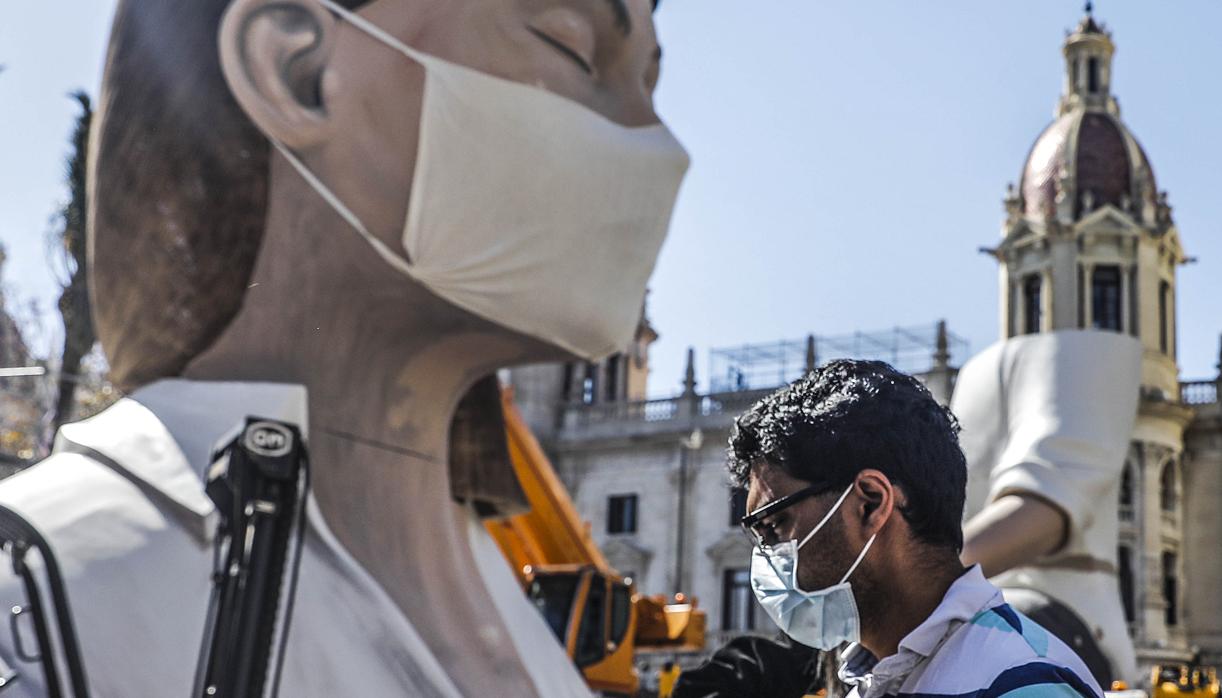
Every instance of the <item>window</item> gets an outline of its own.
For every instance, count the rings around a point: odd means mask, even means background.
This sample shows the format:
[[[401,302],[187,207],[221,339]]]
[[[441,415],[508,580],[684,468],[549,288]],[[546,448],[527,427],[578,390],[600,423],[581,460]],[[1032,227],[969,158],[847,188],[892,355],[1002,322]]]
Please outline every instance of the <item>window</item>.
[[[582,385],[582,396],[581,401],[585,404],[593,404],[597,396],[596,389],[596,365],[587,363],[585,369],[585,374]]]
[[[1116,331],[1121,331],[1121,308],[1120,269],[1115,266],[1098,266],[1093,271],[1091,284],[1092,288],[1092,326],[1096,329]]]
[[[722,630],[729,631],[744,631],[752,629],[754,625],[754,618],[755,598],[750,586],[750,571],[744,568],[725,569],[723,587]]]
[[[1165,354],[1169,354],[1170,344],[1169,310],[1170,302],[1170,287],[1167,281],[1160,281],[1159,300],[1159,326],[1160,350]]]
[[[564,365],[562,384],[562,396],[565,401],[570,401],[574,398],[572,394],[574,378],[576,367],[572,361]]]
[[[574,663],[581,668],[599,661],[606,655],[606,577],[596,574],[591,576],[589,589],[586,599],[575,647]]]
[[[608,503],[607,534],[622,534],[635,533],[637,529],[637,507],[638,503],[636,494],[610,496]]]
[[[1128,286],[1129,290],[1129,333],[1135,337],[1139,336],[1139,325],[1138,280],[1138,271],[1136,266],[1132,266],[1129,270],[1129,282]]]
[[[1176,477],[1174,461],[1168,461],[1163,467],[1160,477],[1160,500],[1162,511],[1172,513],[1176,511]]]
[[[630,588],[625,584],[613,584],[611,591],[611,606],[610,610],[611,620],[609,641],[617,645],[622,644],[631,619],[631,599]]]
[[[1163,588],[1163,594],[1165,605],[1165,622],[1168,627],[1178,626],[1178,590],[1177,557],[1173,552],[1164,552],[1162,556]]]
[[[1041,326],[1041,280],[1039,275],[1034,274],[1024,277],[1023,285],[1024,334],[1030,334],[1039,333]]]
[[[1177,331],[1176,308],[1175,294],[1174,290],[1168,286],[1168,311],[1167,316],[1169,353],[1173,358],[1177,357],[1178,350]]]
[[[611,402],[618,400],[619,370],[620,364],[622,360],[622,354],[617,353],[609,357],[605,361],[605,382],[604,395],[606,401]]]
[[[1015,336],[1018,328],[1017,323],[1018,302],[1017,298],[1018,296],[1017,283],[1012,282],[1007,284],[1006,301],[1006,326],[1007,338]]]
[[[1133,482],[1132,464],[1126,463],[1122,472],[1122,477],[1120,485],[1119,502],[1119,515],[1121,520],[1130,522],[1133,518],[1134,495]]]
[[[747,490],[740,488],[733,488],[730,494],[730,503],[729,526],[733,527],[737,527],[747,512],[746,508]]]
[[[538,576],[532,581],[527,595],[533,605],[537,609],[562,645],[567,641],[567,631],[579,577],[573,574]]]
[[[1118,548],[1119,585],[1126,622],[1131,623],[1135,622],[1135,600],[1133,584],[1132,556],[1131,549],[1125,545]]]
[[[1079,264],[1077,270],[1077,313],[1078,327],[1083,329],[1086,327],[1085,312],[1085,273],[1083,265]]]
[[[1098,93],[1099,84],[1099,66],[1097,57],[1090,57],[1088,60],[1088,91],[1092,94]]]

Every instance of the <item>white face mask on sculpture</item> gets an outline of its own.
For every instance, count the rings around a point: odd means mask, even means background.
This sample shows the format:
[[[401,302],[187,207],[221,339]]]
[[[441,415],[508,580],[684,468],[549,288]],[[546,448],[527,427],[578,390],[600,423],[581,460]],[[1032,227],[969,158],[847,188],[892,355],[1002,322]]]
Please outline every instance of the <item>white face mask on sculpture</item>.
[[[426,72],[416,165],[402,240],[408,259],[383,244],[286,146],[272,139],[274,145],[325,200],[368,241],[386,262],[453,304],[489,320],[593,361],[624,348],[632,341],[640,316],[646,287],[668,227],[675,199],[690,159],[666,126],[623,127],[578,103],[542,89],[499,78],[414,50],[358,15],[328,0],[319,2],[358,29],[423,66]]]
[[[871,536],[854,562],[838,584],[809,593],[798,587],[798,551],[827,523],[853,489],[851,484],[827,514],[801,541],[791,540],[769,547],[769,553],[757,546],[752,550],[751,583],[756,597],[765,611],[784,633],[802,645],[829,651],[844,642],[857,642],[860,638],[860,621],[857,607],[848,579],[868,552],[877,534]]]

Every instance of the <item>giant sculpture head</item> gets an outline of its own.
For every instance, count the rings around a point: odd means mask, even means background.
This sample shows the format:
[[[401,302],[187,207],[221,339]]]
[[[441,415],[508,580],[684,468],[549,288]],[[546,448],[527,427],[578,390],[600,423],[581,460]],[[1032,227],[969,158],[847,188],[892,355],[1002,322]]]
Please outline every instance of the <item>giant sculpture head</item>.
[[[647,0],[341,0],[358,17],[315,0],[120,0],[109,47],[91,158],[91,280],[98,331],[117,383],[129,387],[178,374],[211,347],[259,292],[251,274],[279,253],[288,267],[272,275],[299,284],[306,304],[323,284],[351,312],[367,313],[369,323],[420,335],[473,327],[517,341],[533,359],[602,350],[600,340],[620,330],[594,324],[560,336],[553,331],[559,319],[599,318],[587,294],[640,294],[661,240],[639,230],[665,223],[687,160],[657,119],[652,102],[660,58]],[[582,286],[590,269],[571,268],[572,297],[553,308],[539,283],[514,297],[524,279],[539,279],[551,246],[539,243],[577,209],[585,215],[598,248],[590,264],[624,264],[635,269],[626,281]],[[570,152],[541,142],[521,148],[533,114],[562,116],[545,125]],[[326,198],[340,214],[327,220],[292,215]],[[507,256],[519,260],[516,270],[488,263]],[[475,242],[455,252],[452,239],[468,235]],[[495,226],[520,227],[502,239]],[[643,200],[644,218],[627,200]]]

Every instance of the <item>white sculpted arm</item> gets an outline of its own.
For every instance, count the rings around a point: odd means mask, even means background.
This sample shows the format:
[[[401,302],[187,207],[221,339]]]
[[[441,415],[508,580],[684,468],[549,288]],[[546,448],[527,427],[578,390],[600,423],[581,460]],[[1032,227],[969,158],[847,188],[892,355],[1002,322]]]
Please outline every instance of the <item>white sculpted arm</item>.
[[[968,522],[964,528],[964,547],[960,557],[965,565],[980,564],[987,578],[1031,562],[1038,558],[1055,552],[1063,546],[1068,532],[1068,518],[1062,510],[1044,499],[1027,493],[1003,495],[992,502]]]
[[[965,524],[964,562],[982,564],[986,575],[992,576],[1051,554],[1099,557],[1102,553],[1087,546],[1084,532],[1093,526],[1099,503],[1115,498],[1136,412],[1142,347],[1134,339],[1109,333],[1068,331],[1012,339],[990,348],[963,366],[951,405],[963,428],[960,437],[969,469],[968,497],[976,502]]]

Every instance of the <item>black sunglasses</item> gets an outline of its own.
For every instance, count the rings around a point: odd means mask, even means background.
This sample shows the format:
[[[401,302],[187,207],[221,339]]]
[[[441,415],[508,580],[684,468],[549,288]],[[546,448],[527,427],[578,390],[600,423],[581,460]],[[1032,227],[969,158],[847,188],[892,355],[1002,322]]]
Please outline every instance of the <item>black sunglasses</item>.
[[[764,520],[776,514],[809,498],[820,495],[833,490],[833,486],[821,483],[812,485],[780,498],[774,500],[741,518],[740,525],[757,546],[766,546],[761,529]]]

